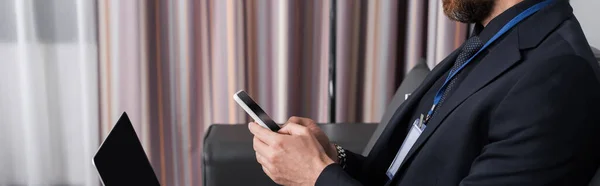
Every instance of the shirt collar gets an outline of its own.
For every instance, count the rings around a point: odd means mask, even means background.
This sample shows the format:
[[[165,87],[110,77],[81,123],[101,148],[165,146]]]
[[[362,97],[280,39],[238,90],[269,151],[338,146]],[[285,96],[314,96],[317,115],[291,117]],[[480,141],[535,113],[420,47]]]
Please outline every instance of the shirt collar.
[[[482,42],[486,43],[488,41],[507,24],[511,20],[518,15],[527,9],[540,2],[545,0],[525,0],[508,9],[490,21],[485,27],[479,23],[475,24],[473,35],[479,36]]]

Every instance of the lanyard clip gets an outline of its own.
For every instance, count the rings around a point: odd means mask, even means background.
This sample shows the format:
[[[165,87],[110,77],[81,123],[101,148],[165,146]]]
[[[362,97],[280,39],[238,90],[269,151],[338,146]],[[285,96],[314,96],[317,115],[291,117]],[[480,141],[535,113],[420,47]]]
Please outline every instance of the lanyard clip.
[[[431,117],[430,113],[429,115],[428,113],[423,121],[423,124],[427,124]]]
[[[431,118],[434,112],[437,105],[438,104],[433,104],[431,109],[427,114],[424,120],[423,119],[423,124],[427,124],[428,122]]]

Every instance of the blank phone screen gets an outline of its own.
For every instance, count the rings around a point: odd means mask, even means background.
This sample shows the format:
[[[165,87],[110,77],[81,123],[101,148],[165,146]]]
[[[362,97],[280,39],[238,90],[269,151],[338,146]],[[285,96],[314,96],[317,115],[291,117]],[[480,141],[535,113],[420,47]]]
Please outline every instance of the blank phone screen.
[[[262,121],[273,131],[278,131],[280,128],[264,111],[245,91],[240,91],[237,95],[260,119]]]

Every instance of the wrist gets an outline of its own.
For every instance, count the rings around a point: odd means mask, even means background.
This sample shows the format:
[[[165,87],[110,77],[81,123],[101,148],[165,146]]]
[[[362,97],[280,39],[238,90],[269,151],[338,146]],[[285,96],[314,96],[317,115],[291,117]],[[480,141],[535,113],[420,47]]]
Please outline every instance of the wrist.
[[[320,176],[326,167],[332,164],[336,163],[335,161],[328,157],[330,156],[326,155],[325,156],[321,156],[315,164],[315,171],[312,172],[316,174],[314,174],[311,180],[313,182],[309,185],[315,185],[316,181]]]
[[[323,156],[322,158],[321,156],[321,161],[319,161],[317,165],[318,165],[317,167],[321,170],[328,166],[329,165],[334,163],[336,162],[327,156]]]
[[[339,163],[338,152],[338,151],[335,144],[331,143],[330,144],[328,149],[328,153],[327,153],[330,159],[331,158],[335,163]]]

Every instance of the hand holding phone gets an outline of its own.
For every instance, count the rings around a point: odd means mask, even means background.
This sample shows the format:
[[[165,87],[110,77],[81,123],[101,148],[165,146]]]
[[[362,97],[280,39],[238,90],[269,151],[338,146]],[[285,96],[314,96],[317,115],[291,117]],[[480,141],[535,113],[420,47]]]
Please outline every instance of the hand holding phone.
[[[264,111],[245,91],[241,90],[239,91],[233,95],[233,98],[252,118],[256,122],[260,125],[273,131],[276,132],[280,129],[279,125],[276,124]]]

